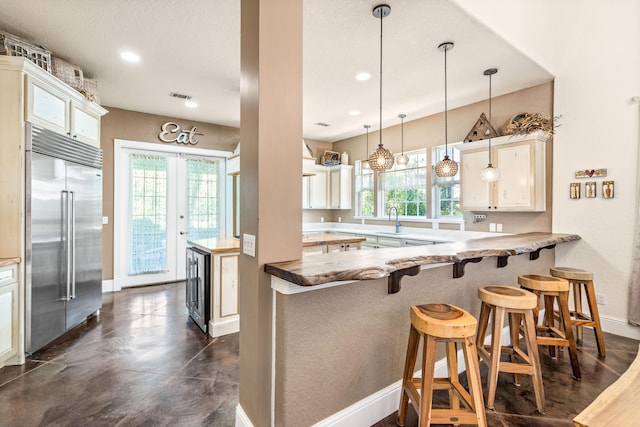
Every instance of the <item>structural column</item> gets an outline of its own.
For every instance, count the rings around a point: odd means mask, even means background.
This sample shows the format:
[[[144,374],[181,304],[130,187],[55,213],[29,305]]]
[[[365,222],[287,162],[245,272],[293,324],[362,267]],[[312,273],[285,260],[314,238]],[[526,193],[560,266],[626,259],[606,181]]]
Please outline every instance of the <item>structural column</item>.
[[[302,251],[302,163],[301,154],[302,132],[302,0],[241,0],[241,111],[240,216],[241,252],[239,264],[240,316],[240,409],[255,427],[269,426],[272,422],[272,294],[269,275],[264,272],[264,263],[299,259]],[[247,254],[246,236],[255,236],[255,255]]]

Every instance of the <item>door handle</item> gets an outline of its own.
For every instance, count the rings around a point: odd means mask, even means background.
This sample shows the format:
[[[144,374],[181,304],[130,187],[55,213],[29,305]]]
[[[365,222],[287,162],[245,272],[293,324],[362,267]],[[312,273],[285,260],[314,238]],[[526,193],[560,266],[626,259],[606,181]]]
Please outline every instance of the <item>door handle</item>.
[[[180,231],[179,234],[182,235],[188,235],[188,232]]]
[[[70,301],[71,287],[71,277],[70,273],[71,269],[71,256],[70,252],[71,236],[71,226],[70,203],[69,191],[63,190],[62,192],[63,206],[65,210],[64,213],[64,223],[66,227],[65,233],[66,241],[66,292],[62,300],[66,301]]]
[[[76,220],[75,199],[75,195],[73,191],[68,192],[70,196],[71,214],[71,277],[71,294],[69,299],[75,299],[76,295],[76,241]]]

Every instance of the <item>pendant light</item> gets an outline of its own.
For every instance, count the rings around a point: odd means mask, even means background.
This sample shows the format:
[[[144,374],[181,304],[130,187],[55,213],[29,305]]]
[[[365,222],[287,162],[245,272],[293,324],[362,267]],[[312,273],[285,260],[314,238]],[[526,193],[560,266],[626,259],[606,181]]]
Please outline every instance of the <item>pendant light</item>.
[[[370,125],[363,125],[366,130],[366,149],[365,156],[369,155],[369,136],[368,138]],[[366,169],[367,170],[371,169],[369,164],[368,156],[367,158],[367,159],[362,161],[361,164],[362,169]]]
[[[489,129],[486,131],[489,132],[489,144],[488,148],[489,154],[489,161],[488,166],[481,171],[481,180],[488,182],[496,182],[499,178],[499,172],[498,168],[493,167],[492,162],[491,138],[491,134]],[[489,125],[491,125],[492,113],[492,75],[496,74],[499,71],[495,68],[491,68],[484,71],[483,73],[485,76],[489,76]]]
[[[372,12],[373,16],[380,19],[380,80],[379,84],[380,88],[380,115],[379,144],[377,149],[369,156],[369,167],[375,171],[382,171],[390,169],[394,163],[394,157],[391,151],[385,148],[384,147],[382,141],[382,33],[383,35],[382,26],[383,18],[389,15],[391,8],[387,4],[382,4],[375,7]]]
[[[404,154],[404,148],[403,144],[404,136],[403,123],[406,116],[406,114],[399,114],[398,118],[401,118],[401,147],[402,153],[401,155],[397,157],[395,161],[398,166],[405,166],[407,165],[409,160],[408,156]]]
[[[453,49],[455,43],[449,42],[444,42],[438,46],[438,50],[444,51],[444,64],[445,86],[444,84],[445,92],[445,155],[443,159],[435,165],[435,172],[438,177],[451,177],[456,175],[458,171],[458,165],[455,161],[450,159],[448,155],[448,119],[447,96],[447,51]]]

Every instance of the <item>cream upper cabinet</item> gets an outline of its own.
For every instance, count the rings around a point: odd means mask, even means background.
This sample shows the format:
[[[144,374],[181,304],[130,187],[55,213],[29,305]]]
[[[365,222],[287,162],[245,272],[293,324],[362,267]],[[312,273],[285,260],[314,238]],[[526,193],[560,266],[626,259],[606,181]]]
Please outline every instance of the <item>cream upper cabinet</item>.
[[[303,177],[303,209],[351,209],[352,203],[352,180],[353,166],[347,165],[329,166],[315,165],[315,175]]]
[[[82,95],[54,77],[46,73],[38,76],[27,74],[25,82],[27,102],[25,108],[25,115],[27,121],[94,146],[100,146],[100,118],[107,112],[101,106],[85,99]]]
[[[488,141],[481,141],[464,144],[461,148],[461,204],[463,210],[482,211],[546,211],[545,197],[546,177],[545,146],[549,135],[540,133],[521,136],[505,136],[492,139],[492,164],[499,169],[500,175],[499,179],[493,183],[487,183],[480,180],[480,171],[487,166],[489,160]]]

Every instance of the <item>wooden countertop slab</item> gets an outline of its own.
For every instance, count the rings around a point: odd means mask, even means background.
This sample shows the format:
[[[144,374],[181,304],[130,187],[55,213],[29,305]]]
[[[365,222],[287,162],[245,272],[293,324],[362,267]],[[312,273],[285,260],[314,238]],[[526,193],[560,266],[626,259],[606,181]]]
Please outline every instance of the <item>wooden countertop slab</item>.
[[[19,257],[14,257],[12,258],[0,258],[0,267],[3,267],[11,265],[18,264],[21,262],[21,258]]]
[[[311,233],[303,235],[302,244],[303,242],[303,247],[323,245],[339,244],[344,243],[356,243],[361,242],[366,240],[366,237],[334,234],[328,233]]]
[[[491,237],[444,244],[398,248],[387,248],[314,255],[298,260],[264,265],[266,272],[289,282],[303,286],[311,286],[336,281],[378,279],[386,276],[395,271],[422,265],[442,263],[459,263],[467,260],[485,257],[504,257],[533,252],[560,243],[579,240],[580,236],[573,234],[562,234],[534,232],[512,235]]]
[[[235,238],[210,238],[208,239],[204,239],[192,241],[188,241],[188,244],[196,247],[204,251],[209,252],[212,254],[224,253],[233,252],[239,252],[240,248],[239,239]]]

